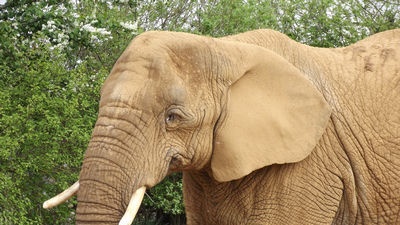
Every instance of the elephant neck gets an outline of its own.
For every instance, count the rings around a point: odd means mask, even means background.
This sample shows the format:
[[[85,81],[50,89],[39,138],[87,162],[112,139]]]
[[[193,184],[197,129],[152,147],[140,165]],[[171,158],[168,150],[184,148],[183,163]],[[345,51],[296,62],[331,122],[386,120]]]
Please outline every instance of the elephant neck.
[[[248,188],[241,188],[240,181],[234,182],[225,182],[221,183],[216,181],[211,175],[211,169],[205,169],[201,171],[196,171],[184,172],[183,176],[184,188],[184,196],[187,224],[246,224],[250,221],[245,220],[250,216],[252,207],[240,207],[239,199],[246,199],[252,187]],[[240,217],[232,217],[232,214],[244,215]],[[226,201],[229,199],[233,201]]]
[[[303,206],[295,203],[308,201],[312,203],[313,199],[308,199],[305,193],[299,194],[303,190],[307,190],[311,187],[318,187],[319,183],[329,184],[338,183],[338,180],[326,182],[322,180],[323,176],[319,177],[313,177],[311,171],[318,171],[317,169],[306,166],[307,162],[292,164],[274,165],[260,169],[243,178],[237,180],[226,182],[217,182],[210,174],[208,170],[184,172],[184,196],[187,220],[188,224],[277,224],[276,221],[280,221],[283,224],[293,224],[293,218],[301,218],[306,215],[307,218],[311,218],[311,215],[316,214],[322,209],[317,206],[322,206],[324,210],[328,210],[329,206],[320,201],[315,205],[312,204]],[[324,199],[324,196],[332,192],[332,188],[324,190],[325,187],[321,187],[321,192],[315,193],[319,196],[312,196],[318,199]],[[318,218],[318,222],[322,224],[328,224],[333,221],[323,220],[334,217],[334,210],[332,213],[325,218]],[[320,224],[311,219],[300,224]],[[340,197],[328,203],[336,205],[339,204]],[[310,172],[305,173],[298,168],[310,168]],[[285,208],[274,208],[280,205],[285,205]],[[296,185],[292,185],[293,179]],[[293,215],[289,218],[287,215]]]

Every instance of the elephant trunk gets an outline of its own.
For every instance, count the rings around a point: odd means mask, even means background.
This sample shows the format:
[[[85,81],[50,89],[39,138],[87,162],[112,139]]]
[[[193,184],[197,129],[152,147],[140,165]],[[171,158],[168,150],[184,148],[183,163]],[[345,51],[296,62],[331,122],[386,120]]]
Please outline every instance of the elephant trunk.
[[[143,199],[143,197],[146,191],[146,187],[143,186],[137,190],[133,194],[126,211],[123,216],[119,221],[118,225],[131,225],[138,211]],[[94,224],[94,222],[98,222],[98,224],[116,224],[118,217],[110,218],[109,215],[115,215],[113,214],[108,214],[111,212],[95,212],[93,216],[89,216],[90,212],[88,213],[86,212],[82,213],[81,211],[81,218],[77,219],[77,224],[86,224],[84,223]],[[89,204],[82,203],[83,206],[80,206],[84,209],[92,209],[102,207],[95,203]],[[84,217],[82,214],[86,214]]]
[[[81,171],[79,181],[79,190],[77,193],[78,207],[77,205],[76,223],[81,225],[86,224],[129,224],[134,217],[124,216],[126,208],[137,211],[145,191],[143,178],[147,175],[143,173],[144,169],[138,162],[138,159],[131,154],[128,150],[138,146],[126,146],[126,140],[121,139],[121,135],[117,136],[110,135],[115,132],[113,128],[97,125],[88,148],[86,152]],[[132,196],[134,200],[130,201]]]
[[[103,165],[100,170],[97,166],[85,164],[90,168],[88,169],[83,169],[82,172],[89,170],[91,174],[90,178],[81,175],[80,182],[79,180],[80,186],[77,194],[78,198],[78,202],[76,220],[77,224],[97,224],[119,224],[131,224],[136,213],[140,205],[146,189],[145,186],[140,187],[135,191],[130,191],[137,185],[128,185],[129,182],[124,182],[125,178],[120,178],[122,171],[118,172],[115,168],[111,168]],[[102,174],[92,175],[98,173],[95,171],[107,171],[105,176]],[[126,209],[129,212],[125,212]]]
[[[124,192],[127,188],[120,179],[120,171],[118,175],[116,168],[103,165],[100,167],[90,163],[84,163],[84,167],[88,166],[88,168],[83,169],[82,172],[87,173],[87,172],[93,174],[89,177],[83,176],[80,177],[80,187],[77,196],[78,204],[76,212],[76,220],[77,224],[118,224],[118,221],[122,218],[126,204],[124,200],[126,195]],[[100,174],[100,171],[108,171],[106,176]]]

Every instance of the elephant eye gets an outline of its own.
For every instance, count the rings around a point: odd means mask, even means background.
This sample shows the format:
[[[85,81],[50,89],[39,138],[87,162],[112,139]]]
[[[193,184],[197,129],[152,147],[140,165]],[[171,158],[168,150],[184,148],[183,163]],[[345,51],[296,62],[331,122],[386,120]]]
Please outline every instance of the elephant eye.
[[[166,125],[167,130],[172,130],[176,129],[180,127],[188,127],[193,125],[193,117],[191,113],[179,106],[172,106],[167,110],[165,114],[164,121]]]
[[[178,119],[179,116],[178,115],[174,113],[171,113],[167,115],[166,120],[165,118],[166,123],[170,123],[173,122]]]
[[[173,125],[180,120],[181,120],[181,117],[179,113],[178,115],[178,110],[174,109],[168,111],[165,117],[165,122],[166,124],[171,126],[172,125]]]

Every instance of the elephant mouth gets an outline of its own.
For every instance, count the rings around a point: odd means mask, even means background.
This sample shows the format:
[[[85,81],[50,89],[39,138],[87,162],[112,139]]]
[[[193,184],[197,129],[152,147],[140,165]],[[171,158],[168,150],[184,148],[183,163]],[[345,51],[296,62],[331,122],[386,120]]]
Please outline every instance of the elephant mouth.
[[[146,186],[141,186],[143,187],[138,188],[132,195],[127,208],[124,214],[119,223],[119,225],[130,225],[133,221],[138,211],[146,191]],[[78,192],[79,188],[79,181],[77,181],[71,186],[65,190],[63,192],[48,200],[43,203],[43,208],[48,209],[55,207],[63,203],[72,197]]]

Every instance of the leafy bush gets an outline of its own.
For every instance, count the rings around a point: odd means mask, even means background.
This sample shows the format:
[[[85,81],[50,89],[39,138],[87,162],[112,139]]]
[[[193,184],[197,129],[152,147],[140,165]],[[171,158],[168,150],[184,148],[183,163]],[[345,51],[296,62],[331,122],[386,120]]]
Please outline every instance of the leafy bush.
[[[181,174],[173,174],[159,184],[154,187],[148,191],[144,198],[143,205],[140,210],[134,224],[138,225],[147,224],[178,225],[185,224],[184,210],[182,192],[182,179]]]
[[[0,103],[0,178],[1,182],[0,195],[0,224],[43,224],[50,217],[57,215],[59,223],[64,224],[69,221],[73,221],[73,215],[74,209],[69,205],[62,206],[54,210],[50,214],[41,210],[41,202],[76,181],[82,158],[82,153],[86,147],[95,120],[99,88],[107,72],[101,70],[97,71],[88,71],[85,62],[73,69],[65,69],[66,58],[63,53],[50,50],[51,45],[38,42],[33,47],[28,43],[21,43],[15,42],[15,36],[9,36],[3,39],[3,45],[13,46],[12,52],[1,50],[0,78],[1,82]],[[1,23],[2,29],[7,30],[7,23]],[[32,39],[41,39],[41,36],[36,36]]]

